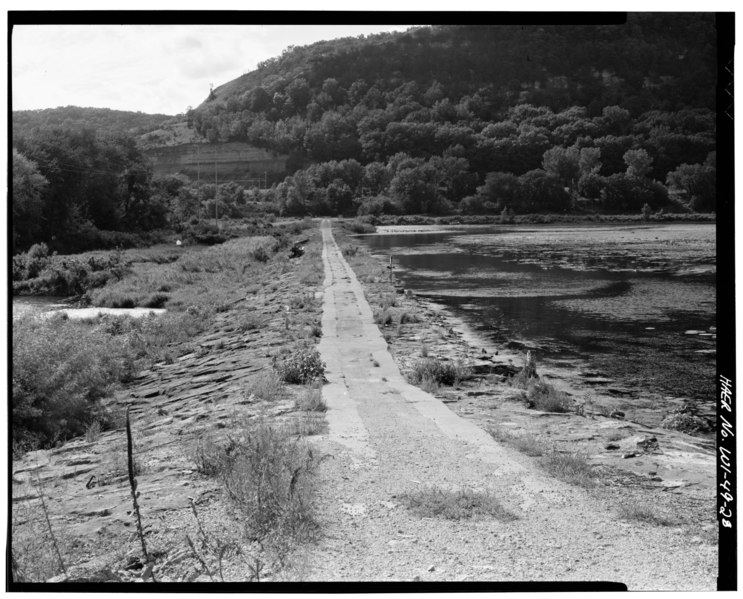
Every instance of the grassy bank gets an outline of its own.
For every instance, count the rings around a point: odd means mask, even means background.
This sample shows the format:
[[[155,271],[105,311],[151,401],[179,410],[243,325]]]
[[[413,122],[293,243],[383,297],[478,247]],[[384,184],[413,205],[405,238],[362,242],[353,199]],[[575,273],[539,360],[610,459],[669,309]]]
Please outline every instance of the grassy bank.
[[[84,292],[84,303],[114,308],[165,307],[168,311],[164,316],[139,319],[106,316],[84,321],[72,321],[59,316],[44,320],[27,317],[13,323],[13,441],[17,453],[38,447],[47,447],[82,434],[91,426],[100,426],[105,430],[120,421],[120,417],[101,407],[99,400],[110,394],[115,387],[128,383],[137,371],[157,362],[170,362],[193,350],[195,336],[208,329],[217,314],[227,312],[254,296],[290,266],[287,247],[298,238],[307,236],[305,226],[277,227],[276,234],[244,237],[211,247],[195,246],[191,247],[159,246],[143,250],[61,257],[30,253],[28,273],[40,275],[25,281],[37,282],[39,289],[49,290],[40,281],[49,279],[57,263],[66,265],[68,273],[78,272],[81,281],[90,280],[90,272],[107,273],[105,282]],[[235,326],[247,330],[261,325],[253,313],[242,311],[235,318]],[[320,279],[321,264],[302,273],[303,281],[312,284]],[[97,271],[76,271],[74,264],[101,266]],[[72,288],[80,291],[84,288],[76,283]]]

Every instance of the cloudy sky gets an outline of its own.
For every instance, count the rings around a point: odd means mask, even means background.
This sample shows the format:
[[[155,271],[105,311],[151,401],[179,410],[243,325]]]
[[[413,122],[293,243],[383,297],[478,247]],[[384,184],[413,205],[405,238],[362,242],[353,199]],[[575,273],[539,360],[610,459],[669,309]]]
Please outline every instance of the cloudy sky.
[[[12,110],[21,110],[74,105],[174,115],[199,104],[207,97],[210,85],[218,86],[256,68],[259,62],[278,55],[289,45],[305,45],[321,40],[406,29],[410,26],[350,25],[329,26],[243,25],[236,26],[156,25],[16,25],[12,32]]]

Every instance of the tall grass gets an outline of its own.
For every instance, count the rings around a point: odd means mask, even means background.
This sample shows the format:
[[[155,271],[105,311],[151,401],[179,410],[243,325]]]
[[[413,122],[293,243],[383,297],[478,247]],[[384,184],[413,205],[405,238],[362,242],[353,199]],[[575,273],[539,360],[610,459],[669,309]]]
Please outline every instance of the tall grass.
[[[306,386],[300,395],[295,401],[295,408],[298,410],[308,412],[324,412],[327,410],[327,406],[322,397],[322,390],[317,385],[311,384]]]
[[[316,460],[304,441],[290,436],[280,428],[269,425],[262,421],[245,428],[239,439],[232,439],[222,446],[205,444],[200,465],[202,472],[217,476],[222,482],[228,497],[239,513],[248,537],[253,540],[276,542],[280,539],[300,542],[310,539],[318,527],[313,512],[314,489],[311,483],[311,476],[316,466]]]
[[[185,251],[178,260],[167,264],[140,264],[133,273],[118,281],[112,281],[103,288],[91,290],[86,295],[87,301],[93,305],[111,307],[176,307],[185,307],[189,305],[208,305],[214,312],[240,297],[241,291],[237,284],[254,282],[256,276],[281,246],[279,239],[268,236],[259,236],[236,239],[201,251]]]

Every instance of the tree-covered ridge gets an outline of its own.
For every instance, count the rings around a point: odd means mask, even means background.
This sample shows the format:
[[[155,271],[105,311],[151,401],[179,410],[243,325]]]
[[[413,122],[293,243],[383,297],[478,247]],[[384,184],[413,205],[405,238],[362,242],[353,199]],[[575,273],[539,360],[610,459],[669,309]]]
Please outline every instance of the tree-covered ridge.
[[[715,31],[713,14],[681,14],[632,14],[626,25],[521,27],[515,26],[444,26],[415,28],[406,32],[328,41],[285,51],[283,55],[262,64],[257,70],[215,89],[206,102],[188,114],[196,129],[212,141],[237,139],[269,146],[283,152],[292,146],[302,148],[311,160],[325,159],[309,139],[323,119],[329,120],[319,132],[345,130],[361,133],[360,122],[371,117],[365,128],[402,120],[421,122],[435,117],[479,131],[486,123],[501,120],[511,106],[528,103],[560,111],[573,106],[585,106],[589,116],[598,116],[606,105],[622,105],[635,117],[649,110],[673,111],[688,108],[715,108]]]
[[[470,211],[508,209],[518,212],[587,209],[614,211],[663,208],[669,203],[668,190],[681,206],[702,210],[714,209],[714,180],[716,60],[716,33],[713,14],[645,14],[630,14],[625,25],[591,26],[443,26],[414,28],[406,32],[329,41],[288,50],[244,76],[215,89],[201,106],[187,113],[189,125],[210,141],[240,140],[290,155],[291,176],[276,189],[276,200],[287,213],[328,213],[362,211]],[[375,184],[354,174],[359,168],[372,171]]]
[[[41,128],[60,127],[67,129],[91,128],[97,131],[114,134],[126,133],[135,136],[144,134],[157,129],[165,122],[173,119],[172,115],[158,114],[147,114],[140,112],[123,111],[101,108],[68,106],[48,109],[13,111],[12,116],[13,133],[24,135],[35,129]]]

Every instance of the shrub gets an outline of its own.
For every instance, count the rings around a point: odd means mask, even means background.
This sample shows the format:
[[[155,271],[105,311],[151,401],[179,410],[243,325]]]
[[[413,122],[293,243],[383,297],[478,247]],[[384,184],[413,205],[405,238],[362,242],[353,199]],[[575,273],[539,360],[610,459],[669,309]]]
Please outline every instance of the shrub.
[[[25,254],[20,254],[13,257],[13,267],[14,293],[24,293],[58,295],[62,296],[79,295],[87,291],[104,285],[112,278],[121,279],[128,270],[121,260],[121,252],[117,251],[107,256],[92,256],[85,259],[68,256],[49,255],[47,246],[43,244],[36,244]]]
[[[376,324],[383,326],[389,326],[395,323],[395,312],[391,310],[387,309],[381,310],[375,310],[374,315],[374,320]]]
[[[320,356],[319,352],[313,347],[304,347],[294,351],[291,355],[275,365],[277,371],[282,379],[286,382],[292,384],[305,384],[314,380],[324,378],[325,365]]]
[[[314,305],[314,296],[310,293],[302,293],[302,294],[293,296],[289,301],[289,305],[290,309],[294,311],[305,310],[311,309]]]
[[[143,302],[143,306],[149,308],[154,308],[158,309],[163,307],[169,299],[169,296],[163,293],[156,293],[151,295]]]
[[[420,318],[416,314],[404,311],[399,315],[399,324],[415,323],[420,322]]]
[[[13,332],[12,403],[13,436],[15,442],[27,448],[46,446],[86,432],[87,427],[97,420],[106,423],[106,413],[97,401],[108,394],[114,384],[128,378],[134,370],[134,356],[126,338],[107,335],[104,330],[57,318],[44,321],[21,319],[14,322]]]
[[[356,220],[346,223],[346,227],[351,231],[358,234],[368,234],[373,233],[377,230],[375,226],[367,222],[357,219]]]
[[[39,274],[48,264],[50,255],[48,246],[45,243],[33,244],[26,254],[19,256],[25,268],[25,278],[29,279],[36,278]]]
[[[234,444],[220,445],[211,438],[204,435],[199,435],[192,447],[191,452],[191,456],[196,466],[197,472],[209,476],[216,476],[224,472],[228,462],[228,458],[234,449]]]
[[[309,480],[315,466],[313,455],[302,441],[292,439],[280,430],[261,422],[245,430],[245,434],[226,451],[221,477],[229,498],[241,513],[249,536],[256,540],[285,537],[298,540],[308,540],[317,526],[312,514],[312,502],[313,490]]]
[[[263,326],[263,322],[259,315],[253,312],[248,312],[240,315],[236,320],[235,328],[240,332],[245,332],[257,329]]]
[[[445,362],[432,358],[428,358],[418,361],[414,364],[411,372],[408,376],[408,380],[413,384],[419,385],[427,380],[429,385],[431,380],[440,385],[452,386],[469,377],[470,375],[469,369],[460,362],[455,363]]]
[[[527,404],[529,408],[549,412],[568,412],[571,408],[571,403],[566,394],[556,389],[551,385],[541,380],[537,380],[529,384],[526,395]]]

